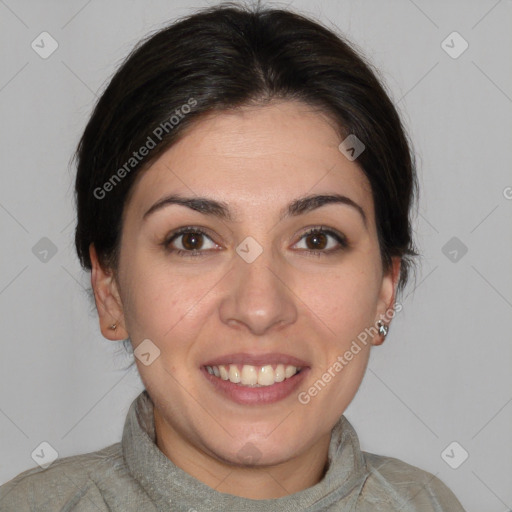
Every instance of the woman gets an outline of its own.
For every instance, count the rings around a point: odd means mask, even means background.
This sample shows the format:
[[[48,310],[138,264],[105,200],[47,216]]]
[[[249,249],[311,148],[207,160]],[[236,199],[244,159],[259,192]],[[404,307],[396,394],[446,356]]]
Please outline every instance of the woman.
[[[90,271],[101,330],[108,340],[130,340],[145,389],[133,402],[126,419],[122,441],[97,452],[55,460],[47,469],[31,469],[1,487],[1,510],[105,510],[368,511],[462,511],[462,506],[438,478],[398,460],[361,452],[355,431],[343,415],[361,383],[372,346],[384,342],[415,255],[409,216],[417,184],[411,151],[397,112],[368,64],[341,38],[315,22],[287,11],[224,5],[191,15],[150,37],[127,58],[99,100],[78,147],[76,248],[82,265]]]

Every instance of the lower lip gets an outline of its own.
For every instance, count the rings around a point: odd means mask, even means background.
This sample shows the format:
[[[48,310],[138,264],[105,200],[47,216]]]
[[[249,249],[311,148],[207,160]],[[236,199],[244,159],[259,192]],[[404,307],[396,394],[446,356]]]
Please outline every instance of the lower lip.
[[[267,386],[255,387],[250,387],[239,385],[212,375],[203,367],[202,372],[216,390],[231,400],[239,404],[248,405],[255,405],[275,403],[288,397],[297,389],[304,380],[310,368],[303,368],[301,371],[290,378],[285,379],[284,381]]]

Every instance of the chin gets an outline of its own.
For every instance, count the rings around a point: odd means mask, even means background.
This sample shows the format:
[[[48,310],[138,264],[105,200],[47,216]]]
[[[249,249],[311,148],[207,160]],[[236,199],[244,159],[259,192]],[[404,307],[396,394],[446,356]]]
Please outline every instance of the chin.
[[[286,462],[297,455],[298,446],[284,446],[281,444],[277,447],[274,442],[271,444],[263,442],[259,443],[248,441],[241,445],[237,452],[221,450],[223,451],[216,452],[216,457],[228,464],[243,467],[256,467],[275,466]]]
[[[312,441],[305,434],[303,428],[299,428],[293,433],[288,430],[278,434],[279,426],[274,421],[271,425],[266,425],[265,432],[260,435],[255,435],[254,430],[245,433],[240,429],[228,440],[225,435],[220,445],[219,438],[206,440],[205,444],[215,457],[231,465],[244,466],[275,466],[295,458],[307,449],[307,443]]]

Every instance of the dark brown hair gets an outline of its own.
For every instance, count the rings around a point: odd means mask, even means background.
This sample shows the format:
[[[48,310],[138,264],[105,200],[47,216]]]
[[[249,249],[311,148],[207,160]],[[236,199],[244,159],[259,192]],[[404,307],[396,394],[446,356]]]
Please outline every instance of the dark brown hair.
[[[355,135],[366,147],[356,160],[370,182],[374,201],[377,229],[383,268],[389,270],[392,256],[401,256],[402,262],[398,291],[406,285],[415,250],[411,234],[410,209],[418,192],[413,154],[400,118],[371,64],[342,37],[312,19],[286,10],[225,3],[188,16],[153,34],[137,45],[114,75],[96,105],[76,151],[77,173],[75,191],[78,217],[75,238],[76,249],[82,266],[90,270],[89,244],[93,243],[103,266],[116,269],[124,208],[137,175],[182,136],[185,130],[207,114],[247,106],[265,105],[272,100],[298,100],[326,114],[335,122],[342,140],[350,134]]]

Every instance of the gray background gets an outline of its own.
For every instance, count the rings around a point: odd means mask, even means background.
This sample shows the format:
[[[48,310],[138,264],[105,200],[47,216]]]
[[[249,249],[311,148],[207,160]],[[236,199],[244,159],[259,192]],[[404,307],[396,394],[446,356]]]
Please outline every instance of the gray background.
[[[385,345],[374,350],[365,382],[346,414],[358,431],[363,450],[394,456],[434,473],[451,487],[469,512],[502,512],[512,508],[512,379],[511,375],[512,251],[512,115],[512,75],[510,64],[512,41],[512,4],[511,0],[453,1],[400,0],[386,1],[297,0],[288,4],[338,28],[357,44],[380,70],[413,138],[418,159],[421,190],[419,213],[414,222],[417,243],[424,257],[415,288],[412,283],[403,295],[404,309],[395,318]],[[46,1],[0,0],[0,33],[2,56],[0,69],[1,153],[0,224],[1,231],[0,302],[2,334],[0,364],[0,483],[35,465],[30,453],[44,440],[52,444],[61,457],[96,450],[119,440],[128,406],[143,388],[135,367],[127,373],[123,368],[130,360],[123,347],[102,338],[88,297],[89,275],[81,271],[73,247],[74,223],[71,156],[96,97],[121,60],[142,36],[193,9],[216,2],[166,1]],[[469,453],[469,458],[455,470],[448,466],[440,454],[455,440]],[[440,43],[455,30],[469,43],[469,48],[456,59],[447,54]],[[50,33],[60,47],[45,60],[30,47],[43,30]],[[51,240],[58,252],[44,255],[45,237]],[[461,458],[460,447],[450,453],[452,464]],[[460,41],[447,39],[454,52],[461,48]]]

